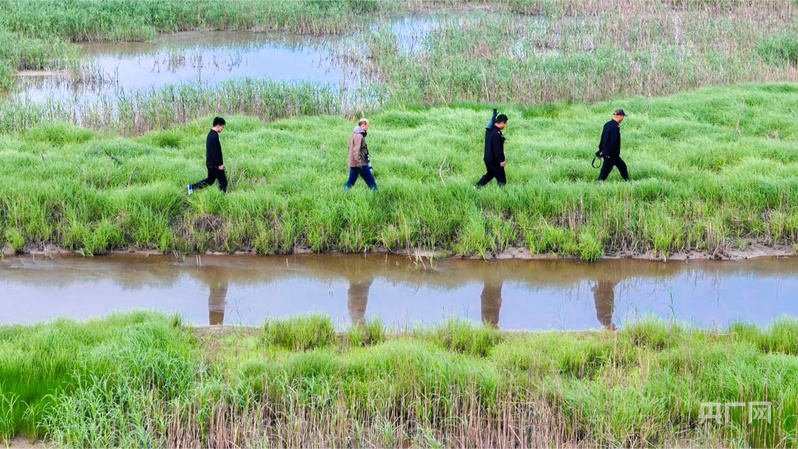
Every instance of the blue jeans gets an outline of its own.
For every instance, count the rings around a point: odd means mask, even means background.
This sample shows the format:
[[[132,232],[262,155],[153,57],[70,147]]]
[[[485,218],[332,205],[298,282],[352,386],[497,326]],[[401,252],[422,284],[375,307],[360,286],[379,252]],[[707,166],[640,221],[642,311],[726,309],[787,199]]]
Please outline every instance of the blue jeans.
[[[372,172],[368,166],[362,166],[360,167],[350,167],[349,176],[347,181],[344,186],[344,189],[348,189],[352,187],[355,183],[357,181],[358,175],[363,178],[369,188],[375,190],[377,189],[377,186],[373,176]]]

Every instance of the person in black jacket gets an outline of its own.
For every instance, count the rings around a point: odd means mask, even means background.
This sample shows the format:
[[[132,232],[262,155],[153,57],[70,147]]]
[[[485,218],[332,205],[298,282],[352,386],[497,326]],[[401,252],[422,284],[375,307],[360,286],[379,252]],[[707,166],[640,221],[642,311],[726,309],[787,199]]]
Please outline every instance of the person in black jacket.
[[[506,126],[508,118],[505,114],[499,114],[496,118],[495,122],[492,127],[486,131],[484,153],[484,160],[487,171],[474,186],[478,188],[483,186],[495,178],[499,186],[503,186],[506,184],[504,144],[505,138],[502,133],[502,129]]]
[[[222,192],[226,192],[227,183],[219,135],[224,129],[226,123],[224,119],[220,117],[214,117],[212,128],[208,134],[206,140],[206,165],[208,172],[207,178],[187,186],[188,194],[191,195],[194,189],[200,189],[212,185],[218,178],[219,184],[219,188]]]
[[[620,157],[621,138],[619,125],[626,115],[622,109],[616,109],[611,120],[604,125],[602,134],[599,145],[599,150],[598,155],[603,158],[603,163],[597,181],[602,181],[606,179],[613,167],[617,167],[622,177],[625,181],[629,181],[626,163]]]

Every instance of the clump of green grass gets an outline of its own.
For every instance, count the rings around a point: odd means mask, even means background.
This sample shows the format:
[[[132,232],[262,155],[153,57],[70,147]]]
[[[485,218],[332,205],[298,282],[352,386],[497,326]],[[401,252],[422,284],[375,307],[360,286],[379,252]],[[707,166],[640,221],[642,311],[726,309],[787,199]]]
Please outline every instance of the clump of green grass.
[[[498,330],[489,326],[476,327],[471,321],[452,319],[440,325],[434,334],[435,338],[442,346],[448,350],[481,357],[488,356],[492,348],[501,342],[503,337]]]
[[[795,66],[798,62],[798,38],[793,34],[785,34],[770,36],[761,40],[757,47],[758,54],[767,62],[772,65],[781,66],[785,65],[790,66]]]
[[[268,346],[275,346],[297,351],[302,351],[329,346],[334,342],[334,327],[329,317],[312,314],[284,320],[267,320],[264,325],[263,343]]]
[[[60,399],[80,400],[78,396],[88,388],[117,388],[120,377],[132,382],[140,389],[153,390],[170,398],[180,395],[188,380],[193,379],[193,368],[188,362],[191,350],[186,336],[169,322],[167,317],[146,312],[139,312],[121,315],[113,315],[102,320],[95,320],[80,324],[66,320],[21,328],[3,326],[5,337],[0,339],[0,374],[3,380],[0,390],[0,401],[8,405],[0,420],[0,438],[12,437],[19,432],[33,436],[49,434],[53,424],[49,419],[58,413],[59,407],[70,407]],[[73,433],[69,437],[81,439],[90,435]],[[88,415],[76,414],[71,419],[78,420]],[[59,419],[57,425],[69,425],[66,421]],[[12,338],[6,332],[21,332]],[[105,400],[121,398],[110,394]],[[86,422],[81,422],[82,429],[86,430]]]
[[[767,328],[763,329],[751,323],[739,322],[731,324],[729,329],[741,338],[754,343],[761,351],[769,353],[777,353],[789,355],[797,355],[798,349],[795,344],[795,339],[798,335],[798,323],[794,317],[783,317],[770,324]]]
[[[370,319],[363,323],[351,326],[347,333],[351,345],[356,346],[368,346],[382,343],[386,337],[386,330],[381,322],[375,319]]]

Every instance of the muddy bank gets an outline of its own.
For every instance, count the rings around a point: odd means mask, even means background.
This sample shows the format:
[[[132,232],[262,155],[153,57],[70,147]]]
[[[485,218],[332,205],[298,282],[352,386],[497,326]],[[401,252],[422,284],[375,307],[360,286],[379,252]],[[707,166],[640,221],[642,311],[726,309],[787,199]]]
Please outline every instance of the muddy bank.
[[[796,255],[794,248],[786,245],[772,245],[768,243],[754,241],[746,243],[743,248],[726,248],[713,251],[697,249],[663,255],[652,252],[617,251],[605,254],[601,260],[628,259],[655,261],[723,260],[743,260],[762,257],[787,257]],[[392,251],[382,247],[377,247],[368,253],[375,254],[387,254],[429,259],[443,259],[452,258],[456,259],[501,260],[515,259],[524,260],[579,260],[578,257],[553,253],[531,253],[527,247],[511,247],[499,253],[487,252],[484,257],[476,254],[460,255],[447,251],[422,248],[415,248],[397,251]],[[23,251],[14,251],[7,247],[3,248],[1,255],[7,257],[18,255],[65,255],[69,254],[86,255],[83,251],[76,251],[49,245],[27,245]],[[127,254],[164,255],[159,250],[131,248],[126,250],[111,250],[106,254]],[[220,255],[229,254],[233,255],[256,254],[256,251],[239,251],[232,253],[207,250],[206,255]],[[315,254],[310,248],[295,247],[292,252],[279,255]],[[321,254],[341,254],[335,251]],[[185,256],[191,256],[196,254],[181,254]]]
[[[22,436],[17,436],[9,440],[5,441],[0,440],[1,444],[8,449],[42,449],[48,447],[41,441],[37,440],[33,441],[26,437]]]

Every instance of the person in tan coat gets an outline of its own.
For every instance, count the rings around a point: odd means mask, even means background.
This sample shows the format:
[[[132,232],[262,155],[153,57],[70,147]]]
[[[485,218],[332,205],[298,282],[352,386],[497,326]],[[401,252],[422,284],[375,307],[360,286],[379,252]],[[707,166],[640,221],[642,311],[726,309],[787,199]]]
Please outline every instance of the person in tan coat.
[[[369,125],[367,118],[361,118],[350,136],[348,144],[348,155],[349,177],[344,186],[345,190],[351,188],[357,180],[358,176],[362,177],[370,189],[376,190],[377,186],[370,168],[368,150],[365,138]]]

